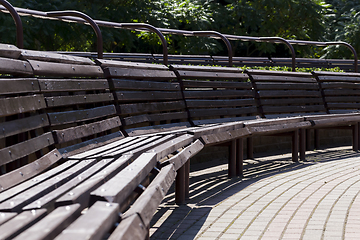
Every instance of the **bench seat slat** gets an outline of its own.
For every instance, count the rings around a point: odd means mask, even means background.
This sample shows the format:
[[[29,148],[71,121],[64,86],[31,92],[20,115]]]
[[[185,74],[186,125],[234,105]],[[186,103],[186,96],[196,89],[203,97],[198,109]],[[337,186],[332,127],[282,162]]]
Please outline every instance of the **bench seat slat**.
[[[179,83],[161,82],[150,81],[140,80],[132,80],[122,79],[118,79],[114,78],[116,79],[109,79],[112,83],[115,90],[119,89],[126,90],[137,90],[162,91],[180,91],[180,88]]]
[[[168,100],[178,100],[182,99],[182,94],[178,91],[179,92],[151,91],[143,92],[137,91],[118,91],[117,93],[116,91],[117,99],[122,102],[125,101],[151,101],[159,99]]]
[[[46,106],[43,95],[33,95],[31,96],[25,96],[10,98],[6,98],[0,99],[0,116],[6,116],[27,112],[39,110],[45,108]]]
[[[178,73],[182,78],[186,78],[195,79],[193,78],[200,79],[214,79],[216,80],[220,78],[225,79],[232,80],[236,79],[237,80],[245,80],[245,82],[248,78],[247,74],[237,73],[215,72],[207,71],[189,71],[179,70]]]
[[[264,112],[271,113],[280,113],[284,112],[291,113],[299,113],[304,112],[302,113],[309,112],[319,112],[324,111],[324,107],[323,106],[315,105],[308,105],[306,106],[263,106],[263,108]]]
[[[15,75],[26,76],[33,75],[33,71],[31,65],[27,62],[26,61],[16,60],[5,58],[0,57],[0,74],[11,74]]]
[[[262,75],[251,75],[254,80],[257,81],[261,81],[270,82],[268,81],[275,82],[284,82],[303,83],[316,83],[316,81],[315,79],[301,76],[298,77],[294,76],[284,76],[278,77],[280,76]]]
[[[62,159],[61,155],[56,148],[40,158],[32,162],[13,171],[7,173],[0,176],[0,192],[9,188],[24,181],[29,179],[34,176],[44,171],[57,162],[61,159]]]
[[[222,116],[232,116],[248,114],[252,114],[257,112],[257,108],[255,107],[242,107],[240,108],[218,108],[198,109],[191,109],[190,112],[191,117],[195,118],[200,117]]]
[[[319,90],[319,86],[313,83],[309,84],[303,83],[265,83],[259,82],[257,85],[257,89],[261,91],[262,90],[276,90],[280,89],[295,90]]]
[[[57,91],[55,92],[66,91],[70,91],[68,92],[77,91],[81,91],[100,90],[109,89],[108,81],[105,79],[84,79],[86,80],[80,79],[39,79],[39,83],[41,91],[44,92],[50,92]]]
[[[6,240],[8,239],[12,239],[22,231],[25,229],[38,221],[46,215],[47,211],[46,209],[37,209],[39,210],[28,211],[24,211],[2,225],[0,227],[0,239]]]
[[[206,90],[202,91],[198,90],[187,90],[183,92],[186,99],[196,99],[201,98],[199,99],[208,98],[236,98],[243,97],[241,98],[248,97],[252,97],[254,93],[250,90]]]
[[[186,80],[182,80],[183,84],[185,88],[228,88],[233,89],[237,88],[238,89],[247,89],[251,90],[252,88],[252,84],[249,82],[232,82],[212,81],[204,81],[198,80],[200,81]]]
[[[148,112],[157,112],[175,110],[182,109],[186,108],[184,102],[180,101],[170,101],[168,102],[156,102],[146,103],[126,104],[122,104],[118,107],[120,107],[121,114],[132,114]]]
[[[143,115],[139,115],[128,117],[124,117],[123,120],[126,126],[127,124],[127,126],[131,125],[146,122],[150,122],[163,121],[177,119],[186,119],[188,116],[187,112],[169,112],[169,113],[149,114]]]
[[[268,99],[262,99],[261,103],[263,104],[261,105],[289,105],[287,104],[300,105],[298,104],[306,105],[311,104],[309,105],[314,105],[316,104],[320,106],[324,109],[325,109],[324,105],[323,104],[322,98],[315,98],[311,97],[303,98],[293,97],[295,98],[288,98],[274,99],[276,98]]]
[[[3,147],[0,151],[0,164],[2,165],[11,162],[15,160],[29,155],[30,154],[42,149],[55,143],[52,134],[50,133],[46,133],[42,135],[11,146],[4,148]]]
[[[60,233],[55,239],[58,240],[81,239],[95,240],[96,239],[102,239],[103,237],[111,228],[117,221],[119,217],[118,214],[119,208],[118,204],[112,203],[111,204],[104,202],[97,202],[92,206],[91,206],[87,212],[81,216],[76,220],[67,228]]]
[[[348,82],[324,82],[320,84],[323,89],[340,89],[338,90],[342,91],[342,89],[360,89],[360,84]]]
[[[36,240],[44,240],[49,239],[47,240],[53,239],[64,229],[68,226],[80,215],[81,209],[79,204],[75,204],[71,205],[57,208],[42,219],[38,222],[29,228],[24,231],[14,239],[21,240],[21,239]]]
[[[122,170],[128,165],[129,165],[132,160],[132,155],[128,154],[115,159],[107,159],[101,160],[106,166],[105,168],[93,175],[88,179],[65,194],[56,200],[55,206],[64,206],[69,205],[75,203],[80,203],[84,207],[88,206],[90,197],[90,192],[91,192],[103,184],[117,174]]]
[[[17,213],[7,212],[0,212],[0,226],[6,222],[13,218],[17,215]]]
[[[8,211],[14,211],[18,212],[25,206],[33,201],[37,199],[41,196],[51,191],[60,186],[70,179],[75,177],[87,169],[91,166],[95,164],[96,161],[85,160],[80,162],[76,165],[45,181],[5,201],[0,204],[0,209]]]
[[[105,77],[110,77],[114,78],[121,77],[127,79],[149,79],[166,80],[170,80],[176,78],[175,74],[173,72],[169,71],[158,70],[146,69],[140,69],[122,68],[110,67],[108,68],[104,68],[104,71]]]
[[[95,63],[88,58],[80,57],[69,55],[60,54],[52,52],[39,51],[29,50],[22,50],[21,53],[21,57],[22,59],[31,60],[36,60],[48,62],[66,63],[70,64],[91,65],[95,65]]]
[[[27,93],[25,94],[33,93],[38,93],[40,89],[39,86],[37,79],[26,78],[22,78],[16,79],[13,78],[9,80],[5,79],[1,79],[0,84],[0,93],[5,95],[7,94],[11,94],[16,93],[14,94],[22,93]]]
[[[21,54],[21,50],[15,46],[14,45],[6,44],[0,44],[0,56],[3,57],[8,58],[17,59],[19,58]]]
[[[255,104],[253,99],[236,99],[216,100],[202,100],[198,99],[200,100],[187,100],[187,106],[190,108],[201,108],[206,107],[210,108],[221,107],[234,107],[239,106],[237,107],[244,106],[250,106]]]
[[[291,91],[287,90],[279,90],[277,91],[259,91],[260,98],[279,98],[306,97],[317,97],[321,98],[321,95],[319,91],[307,91],[295,90]]]

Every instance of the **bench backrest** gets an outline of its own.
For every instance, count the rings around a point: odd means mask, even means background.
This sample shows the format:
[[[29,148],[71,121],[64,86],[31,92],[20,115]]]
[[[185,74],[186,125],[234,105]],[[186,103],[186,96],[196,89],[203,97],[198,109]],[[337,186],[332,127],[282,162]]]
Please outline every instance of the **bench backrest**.
[[[319,82],[323,93],[326,104],[327,111],[332,114],[337,113],[345,113],[356,112],[360,110],[360,104],[359,100],[360,94],[360,74],[354,73],[348,73],[326,72],[313,72]]]
[[[246,70],[249,76],[257,93],[262,117],[272,118],[275,117],[289,117],[302,115],[321,114],[326,113],[325,107],[319,86],[315,78],[309,73],[300,73],[256,70]]]

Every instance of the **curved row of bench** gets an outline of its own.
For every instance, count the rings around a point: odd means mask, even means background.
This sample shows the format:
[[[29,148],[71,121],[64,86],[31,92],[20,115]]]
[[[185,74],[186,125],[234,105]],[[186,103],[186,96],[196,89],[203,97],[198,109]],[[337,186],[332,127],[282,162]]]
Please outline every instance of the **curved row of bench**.
[[[102,60],[98,59],[94,62],[86,58],[52,53],[18,49],[12,45],[0,45],[0,126],[1,134],[0,165],[0,238],[56,239],[75,238],[99,239],[105,237],[112,239],[143,239],[147,237],[150,220],[169,188],[176,179],[176,203],[183,203],[188,193],[189,160],[206,146],[227,143],[229,147],[229,177],[242,176],[243,140],[247,140],[248,157],[252,157],[252,136],[292,134],[293,162],[306,157],[307,130],[331,127],[351,127],[353,131],[353,148],[358,151],[359,145],[358,122],[360,122],[358,92],[360,74],[319,72],[313,73],[274,72],[249,70],[245,72],[237,68],[179,66],[169,66]]]

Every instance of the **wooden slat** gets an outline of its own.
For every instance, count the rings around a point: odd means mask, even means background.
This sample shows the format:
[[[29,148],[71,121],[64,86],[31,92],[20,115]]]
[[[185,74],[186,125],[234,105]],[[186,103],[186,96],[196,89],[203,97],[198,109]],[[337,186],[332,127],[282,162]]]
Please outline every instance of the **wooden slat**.
[[[322,81],[331,82],[360,82],[360,76],[358,75],[336,75],[334,76],[318,76],[319,81],[324,82]]]
[[[281,89],[294,90],[319,90],[319,88],[318,84],[314,83],[308,83],[310,84],[302,83],[263,83],[261,82],[256,85],[257,90],[277,90]]]
[[[97,80],[91,79],[39,79],[39,83],[41,91],[46,92],[50,92],[54,91],[58,92],[63,91],[81,91],[100,90],[109,89],[108,81],[105,79],[95,79]]]
[[[186,129],[187,128],[191,126],[190,123],[186,122],[182,122],[178,123],[164,124],[145,127],[134,128],[130,129],[126,129],[127,134],[130,136],[139,136],[149,134],[155,134],[167,132],[171,132],[173,131],[177,133],[181,133],[185,131]]]
[[[61,207],[56,209],[38,222],[29,228],[24,231],[14,239],[21,240],[21,239],[34,240],[50,240],[55,238],[62,230],[68,226],[80,215],[81,209],[79,204],[75,204],[67,206]]]
[[[42,135],[20,143],[7,147],[0,150],[0,165],[2,165],[13,161],[22,157],[24,157],[39,150],[51,145],[54,144],[54,140],[52,134],[50,133],[46,133]]]
[[[148,103],[128,104],[124,104],[120,105],[120,108],[121,114],[137,114],[147,112],[152,112],[169,111],[173,110],[184,109],[186,104],[182,101],[170,101],[168,102],[156,102]]]
[[[260,98],[269,98],[296,97],[321,97],[320,92],[316,91],[310,91],[292,90],[281,90],[277,91],[259,91]]]
[[[55,175],[65,171],[73,166],[79,162],[74,160],[69,160],[64,163],[45,172],[35,177],[17,185],[0,193],[0,202],[7,200],[12,197],[33,187],[55,176]]]
[[[47,169],[54,164],[59,161],[62,157],[60,153],[59,153],[57,149],[55,149],[38,159],[34,161],[11,172],[4,174],[0,176],[0,192],[31,178],[31,177],[35,176],[40,173]]]
[[[198,90],[188,90],[183,92],[186,99],[192,98],[193,99],[202,98],[200,99],[207,98],[230,98],[249,97],[253,97],[254,93],[250,90],[206,90],[202,91]]]
[[[208,109],[190,109],[190,115],[192,118],[201,117],[213,117],[213,118],[217,116],[233,116],[247,114],[252,114],[257,112],[257,108],[255,107],[243,107],[239,108],[222,108],[216,109],[218,108]]]
[[[263,106],[263,110],[266,114],[273,113],[288,113],[305,112],[309,112],[324,111],[324,107],[323,106],[315,105],[309,105],[305,106]]]
[[[104,77],[103,71],[100,67],[96,66],[88,65],[81,65],[71,64],[55,63],[45,62],[34,60],[27,60],[31,65],[33,69],[34,75],[45,76],[50,76],[73,77],[93,77],[91,78],[100,77],[98,78]]]
[[[54,132],[56,136],[56,143],[62,143],[77,139],[78,139],[92,135],[121,126],[121,123],[119,117],[114,117],[108,119],[75,127],[68,128],[63,130],[54,130]]]
[[[27,60],[36,60],[48,62],[65,63],[71,64],[90,65],[95,65],[95,63],[88,58],[79,57],[70,55],[58,54],[59,53],[41,51],[27,50],[22,50],[21,54],[21,58]]]
[[[127,198],[145,178],[155,166],[157,162],[156,153],[144,153],[139,157],[127,167],[107,182],[101,186],[91,193],[91,197],[95,200],[99,200],[106,201],[113,203],[118,203],[121,205]]]
[[[340,91],[345,88],[346,89],[360,89],[360,84],[356,83],[346,82],[323,82],[321,85],[322,88],[325,89],[339,89]]]
[[[16,47],[16,46],[8,44],[0,44],[0,57],[10,58],[14,59],[18,59],[20,57],[21,51],[21,50]]]
[[[203,71],[184,71],[180,70],[178,72],[181,78],[188,79],[230,79],[235,80],[233,79],[240,80],[247,80],[248,78],[249,77],[245,74],[237,73],[215,72]]]
[[[321,97],[315,98],[311,97],[301,98],[296,97],[292,98],[282,98],[278,99],[274,98],[268,99],[261,99],[261,104],[264,105],[286,105],[290,104],[295,105],[301,105],[314,104],[321,105],[324,109],[324,103]]]
[[[252,84],[249,82],[237,82],[213,81],[203,81],[183,80],[184,87],[189,88],[228,88],[235,89],[233,88],[244,89],[252,89]]]
[[[139,123],[150,122],[162,121],[178,119],[187,119],[188,115],[187,112],[169,112],[169,113],[149,114],[133,116],[129,117],[125,117],[123,118],[125,125],[126,126],[127,126]],[[159,125],[160,127],[162,126],[160,125]],[[156,126],[153,127],[156,128]]]
[[[199,108],[206,107],[210,108],[221,107],[229,107],[244,106],[255,105],[255,100],[253,99],[229,99],[223,100],[225,99],[221,99],[217,100],[187,100],[187,106],[190,108]]]
[[[175,74],[173,72],[167,71],[158,70],[140,69],[120,68],[112,67],[108,67],[110,68],[104,68],[105,77],[111,77],[115,78],[119,77],[131,79],[151,79],[151,78],[159,80],[170,80],[176,78]]]
[[[139,215],[135,214],[135,215],[128,216],[126,219],[122,220],[118,227],[115,230],[108,239],[109,240],[115,240],[120,239],[129,240],[127,239],[136,240],[141,240],[146,239],[143,237],[146,237],[149,231],[147,227],[145,226],[144,225]]]
[[[74,123],[89,120],[116,114],[116,110],[114,105],[110,105],[106,106],[98,107],[95,108],[82,110],[78,110],[62,112],[48,113],[50,122],[52,126],[53,126],[70,123]]]
[[[30,93],[36,93],[40,91],[39,85],[37,79],[16,78],[8,79],[4,78],[6,79],[1,79],[0,84],[0,94],[6,95],[5,94]]]
[[[4,240],[11,239],[12,239],[22,231],[31,225],[35,223],[45,216],[46,212],[47,212],[46,209],[39,209],[37,210],[27,211],[23,212],[0,226],[0,239]]]
[[[29,189],[17,195],[12,197],[4,202],[0,203],[0,209],[8,211],[14,211],[18,212],[25,206],[38,198],[43,195],[51,191],[60,186],[69,180],[75,177],[96,163],[96,161],[85,160],[80,162],[76,165],[57,175]]]
[[[67,228],[60,233],[55,239],[58,240],[81,239],[86,239],[90,240],[97,239],[102,239],[105,234],[110,230],[119,218],[118,214],[119,208],[118,204],[115,203],[97,202],[89,208],[89,210],[74,222]]]
[[[190,134],[194,135],[195,140],[196,139],[199,138],[204,135],[216,134],[217,133],[222,132],[226,132],[234,130],[243,128],[244,127],[244,123],[241,121],[235,122],[237,121],[233,121],[226,123],[218,124],[207,126],[203,126],[192,128],[191,130],[187,131]]]
[[[57,200],[55,206],[64,206],[69,205],[75,203],[79,203],[83,206],[88,206],[90,197],[90,192],[91,192],[103,184],[117,174],[122,170],[130,163],[132,159],[132,154],[127,154],[129,155],[124,155],[113,161],[107,159],[101,160],[105,163],[111,163],[101,171],[95,174],[81,184],[72,189]]]
[[[33,71],[31,66],[28,62],[24,61],[10,59],[6,58],[1,58],[0,56],[0,74],[5,74],[22,75],[26,76],[33,75]]]
[[[328,108],[332,108],[335,109],[333,108],[344,109],[360,109],[360,103],[327,103]]]
[[[66,96],[48,97],[45,98],[47,106],[49,107],[68,106],[80,104],[85,104],[103,102],[108,102],[113,100],[114,99],[112,94],[110,93],[100,93],[98,94],[77,95],[70,96]]]
[[[179,83],[160,82],[150,81],[136,80],[116,79],[111,79],[108,81],[111,81],[115,89],[130,90],[141,90],[162,91],[180,91],[180,88]]]
[[[247,137],[251,135],[250,130],[249,132],[248,128],[242,128],[240,129],[233,130],[231,131],[221,132],[214,134],[205,135],[201,137],[202,141],[206,144],[204,145],[211,145],[218,144],[226,142],[243,137]]]
[[[233,67],[226,67],[206,66],[187,65],[172,65],[173,69],[176,70],[192,71],[196,71],[215,72],[220,72],[235,73],[240,74],[238,73],[243,73],[243,71],[241,68]],[[203,56],[199,56],[202,58],[203,58]],[[226,61],[228,60],[227,58]]]
[[[307,128],[312,126],[310,122],[299,122],[297,123],[291,123],[278,125],[262,126],[250,127],[252,126],[247,127],[249,130],[251,134],[275,134],[283,132],[289,132],[298,129],[303,128]]]
[[[186,147],[177,154],[172,157],[169,159],[163,162],[162,161],[162,165],[172,164],[174,167],[174,168],[176,171],[184,165],[191,157],[195,155],[199,152],[204,148],[204,144],[199,140],[196,140],[195,142],[190,145]]]
[[[325,89],[324,92],[325,96],[347,96],[351,95],[354,96],[358,96],[360,95],[359,90],[343,89],[342,90],[336,89]]]
[[[336,102],[340,103],[341,102],[355,102],[359,101],[359,97],[357,96],[325,96],[325,100],[327,103]]]
[[[159,205],[165,196],[175,179],[176,173],[175,169],[173,165],[169,165],[162,168],[155,178],[146,189],[134,203],[128,211],[126,212],[125,217],[130,215],[139,214],[145,226],[149,226],[152,218]],[[121,229],[121,222],[119,225]]]
[[[4,212],[0,212],[0,226],[6,222],[13,218],[18,214],[16,213]]]
[[[118,101],[143,101],[170,100],[178,100],[182,99],[182,95],[181,92],[175,92],[155,91],[149,91],[145,92],[135,91],[123,91],[119,92],[116,92]]]
[[[295,82],[302,83],[316,83],[316,80],[312,78],[302,77],[297,77],[285,76],[279,75],[279,76],[261,75],[250,75],[256,83],[257,82],[261,81],[266,82],[292,82],[297,83]]]
[[[46,106],[43,95],[33,95],[31,96],[26,96],[11,98],[6,98],[0,99],[0,116],[5,116],[22,113],[33,111],[45,108]]]
[[[168,70],[168,67],[164,65],[155,64],[151,64],[135,62],[116,61],[110,60],[100,59],[96,59],[95,62],[101,65],[102,68],[108,67],[112,67],[131,68],[147,69],[158,70]]]
[[[39,115],[35,115],[30,117],[24,118],[19,119],[7,122],[4,122],[0,123],[0,129],[2,129],[2,131],[0,135],[0,138],[3,138],[17,134],[44,127],[49,125],[49,121],[47,115],[45,114],[41,114]]]

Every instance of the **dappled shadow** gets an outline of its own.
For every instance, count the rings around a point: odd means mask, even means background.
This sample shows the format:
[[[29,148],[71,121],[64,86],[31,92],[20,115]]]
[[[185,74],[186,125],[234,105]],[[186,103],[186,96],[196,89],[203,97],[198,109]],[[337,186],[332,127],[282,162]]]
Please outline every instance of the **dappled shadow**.
[[[172,187],[152,220],[151,228],[152,234],[151,239],[193,239],[201,231],[205,221],[212,208],[221,202],[237,193],[252,184],[263,179],[276,175],[308,167],[317,164],[321,164],[332,161],[336,161],[347,158],[355,157],[359,157],[360,153],[352,151],[349,147],[307,152],[306,161],[292,163],[290,154],[280,155],[249,160],[244,160],[244,178],[238,178],[228,179],[227,174],[227,163],[223,161],[214,161],[206,163],[196,164],[191,164],[190,185],[190,192],[187,204],[179,206],[175,205],[175,199],[174,188]]]

